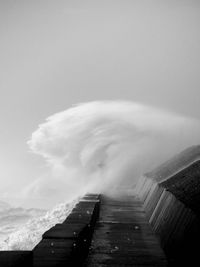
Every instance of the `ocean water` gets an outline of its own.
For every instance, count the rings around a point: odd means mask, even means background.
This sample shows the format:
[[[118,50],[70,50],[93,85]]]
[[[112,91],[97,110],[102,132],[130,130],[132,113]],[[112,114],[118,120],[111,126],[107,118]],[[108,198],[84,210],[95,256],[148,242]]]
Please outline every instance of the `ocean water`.
[[[42,234],[57,223],[62,223],[70,213],[73,208],[79,199],[77,199],[71,202],[59,204],[52,209],[48,211],[36,209],[11,208],[8,204],[4,202],[0,202],[0,250],[32,250],[42,238]]]

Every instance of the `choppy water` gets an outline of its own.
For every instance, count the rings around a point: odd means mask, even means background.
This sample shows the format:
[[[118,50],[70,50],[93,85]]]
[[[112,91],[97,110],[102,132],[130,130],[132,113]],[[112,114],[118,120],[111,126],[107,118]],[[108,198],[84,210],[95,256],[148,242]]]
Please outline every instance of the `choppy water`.
[[[67,203],[63,203],[59,204],[50,211],[46,211],[38,209],[33,209],[13,208],[4,206],[4,207],[0,209],[0,250],[32,250],[37,243],[41,240],[43,233],[56,224],[63,222],[70,213],[74,206],[77,202],[77,200]]]

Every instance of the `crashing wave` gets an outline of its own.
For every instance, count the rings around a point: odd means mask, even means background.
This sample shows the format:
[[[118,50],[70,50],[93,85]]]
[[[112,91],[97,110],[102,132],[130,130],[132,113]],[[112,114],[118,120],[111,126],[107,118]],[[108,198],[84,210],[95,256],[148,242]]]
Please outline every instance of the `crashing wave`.
[[[2,242],[0,244],[0,250],[32,250],[42,238],[42,234],[57,223],[62,223],[70,213],[76,203],[77,203],[78,199],[75,200],[69,203],[62,203],[58,205],[54,208],[46,213],[45,215],[38,218],[35,218],[31,220],[23,226],[18,228],[14,233],[10,234],[8,238],[7,238]]]
[[[51,170],[51,175],[47,175],[38,179],[27,189],[26,194],[34,197],[41,196],[46,196],[48,200],[54,198],[67,200],[72,199],[84,194],[84,192],[93,192],[97,191],[111,194],[115,191],[119,194],[119,187],[132,188],[142,174],[149,171],[168,158],[187,147],[199,143],[200,129],[199,121],[159,109],[136,103],[124,101],[97,101],[78,105],[50,117],[42,124],[38,128],[32,135],[31,139],[28,143],[30,148],[33,152],[43,156]],[[9,236],[1,246],[2,249],[14,250],[19,249],[32,249],[40,240],[43,233],[55,224],[63,221],[72,209],[74,202],[57,205],[57,207],[40,218],[34,219],[17,231]]]

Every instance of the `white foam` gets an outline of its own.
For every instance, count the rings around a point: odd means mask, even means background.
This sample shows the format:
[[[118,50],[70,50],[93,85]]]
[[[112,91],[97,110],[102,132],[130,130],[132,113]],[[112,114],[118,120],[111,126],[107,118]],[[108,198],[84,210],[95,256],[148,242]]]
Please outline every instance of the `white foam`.
[[[32,151],[43,156],[54,172],[55,182],[47,178],[45,182],[42,179],[33,186],[31,192],[37,192],[38,187],[41,195],[41,187],[47,189],[46,185],[51,184],[49,191],[54,190],[56,196],[56,187],[58,195],[78,194],[80,190],[84,190],[87,186],[89,190],[97,189],[101,191],[105,190],[109,191],[122,183],[126,184],[137,180],[140,175],[188,146],[200,143],[200,124],[197,120],[152,107],[132,102],[124,101],[96,101],[78,105],[49,117],[45,123],[41,124],[33,134],[31,139],[28,143]]]
[[[78,199],[75,200],[69,203],[62,203],[58,205],[54,208],[46,213],[45,215],[31,220],[22,227],[20,227],[13,233],[8,236],[5,240],[0,243],[0,250],[32,250],[38,243],[41,239],[43,233],[53,226],[58,223],[62,223],[70,213],[76,203],[77,203]]]

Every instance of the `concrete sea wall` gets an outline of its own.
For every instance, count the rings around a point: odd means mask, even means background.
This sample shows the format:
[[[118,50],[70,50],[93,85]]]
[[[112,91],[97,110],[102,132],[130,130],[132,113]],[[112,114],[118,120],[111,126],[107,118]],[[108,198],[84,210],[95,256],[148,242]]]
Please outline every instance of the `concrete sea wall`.
[[[139,198],[143,203],[143,207],[149,222],[160,241],[160,243],[167,256],[170,266],[185,266],[186,263],[189,266],[197,266],[191,264],[196,264],[197,260],[199,263],[199,253],[198,244],[200,236],[199,223],[199,215],[184,203],[177,198],[176,195],[169,191],[167,184],[171,183],[173,178],[169,179],[163,183],[158,183],[148,177],[144,177],[137,183],[136,192]],[[182,175],[179,175],[180,183],[181,183]]]
[[[89,249],[94,228],[99,215],[100,203],[100,199],[99,195],[93,194],[88,194],[82,198],[72,211],[71,213],[62,224],[57,224],[46,232],[43,235],[42,239],[32,251],[0,251],[0,266],[3,267],[40,267],[63,266],[82,266]]]

